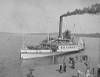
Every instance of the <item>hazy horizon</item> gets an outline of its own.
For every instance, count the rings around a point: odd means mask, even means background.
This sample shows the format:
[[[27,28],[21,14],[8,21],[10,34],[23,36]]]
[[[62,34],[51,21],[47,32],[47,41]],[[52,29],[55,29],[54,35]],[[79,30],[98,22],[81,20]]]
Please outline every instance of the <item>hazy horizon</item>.
[[[81,9],[85,7],[91,6],[91,5],[96,3],[100,3],[100,0],[0,0],[0,20],[0,32],[18,33],[49,33],[58,32],[59,24],[59,19],[60,15],[67,13],[68,11],[72,11],[76,9],[76,8],[79,9],[79,8]],[[71,16],[64,18],[63,27],[63,31],[67,29],[71,30],[72,32],[81,33],[100,33],[100,14],[96,15],[84,14],[83,15],[79,15]],[[75,28],[74,26],[75,23]]]

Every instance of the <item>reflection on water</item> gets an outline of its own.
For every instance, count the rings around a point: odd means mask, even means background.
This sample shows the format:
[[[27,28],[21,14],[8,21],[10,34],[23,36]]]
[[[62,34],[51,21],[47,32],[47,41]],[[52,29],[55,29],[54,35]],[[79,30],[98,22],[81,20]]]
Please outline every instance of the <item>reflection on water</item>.
[[[80,53],[72,53],[68,54],[70,53],[67,54],[56,56],[55,57],[51,56],[52,57],[39,58],[28,60],[23,60],[22,64],[22,68],[28,68],[35,67],[33,68],[38,67],[45,66],[53,64],[56,64],[63,63],[63,59],[64,60],[67,62],[68,61],[68,57],[71,56],[79,55],[83,54],[87,54],[90,58],[93,63],[98,63],[99,61],[99,56],[100,52],[99,54],[100,50],[100,47],[99,49],[100,43],[100,38],[83,38],[85,41],[86,47],[84,51],[80,51]]]

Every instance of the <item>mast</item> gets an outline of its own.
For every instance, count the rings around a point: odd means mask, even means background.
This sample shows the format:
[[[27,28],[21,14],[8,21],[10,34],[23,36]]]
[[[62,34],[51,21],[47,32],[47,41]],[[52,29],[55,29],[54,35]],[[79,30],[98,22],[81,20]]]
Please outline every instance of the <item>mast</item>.
[[[24,44],[25,44],[24,40],[25,41],[24,37],[25,39],[24,35],[25,36],[23,32],[22,42],[23,40],[22,45],[22,49],[26,48],[25,47]]]
[[[75,35],[75,31],[76,33],[75,28],[75,23],[74,25],[73,36],[74,38]]]
[[[48,40],[50,40],[50,33],[48,33]]]

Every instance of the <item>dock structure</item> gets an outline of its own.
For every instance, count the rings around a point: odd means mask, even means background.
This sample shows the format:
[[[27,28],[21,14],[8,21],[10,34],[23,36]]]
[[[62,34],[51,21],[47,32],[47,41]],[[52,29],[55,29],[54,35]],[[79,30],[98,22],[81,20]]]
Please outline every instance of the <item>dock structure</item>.
[[[59,72],[60,68],[60,65],[58,64],[53,64],[45,66],[41,66],[34,68],[33,66],[32,69],[35,69],[32,74],[35,76],[33,77],[86,77],[86,76],[88,73],[92,76],[90,77],[95,77],[93,76],[98,77],[97,72],[96,70],[98,69],[93,70],[93,68],[90,61],[89,65],[90,63],[90,68],[86,68],[88,67],[84,64],[84,61],[80,61],[79,59],[81,58],[79,57],[77,58],[79,58],[77,61],[76,58],[77,55],[75,56],[63,57],[63,60],[60,64],[62,63],[62,68],[63,70],[63,61],[66,65],[66,71],[62,70],[61,72]],[[67,61],[66,63],[66,59],[69,58],[70,57],[74,58],[75,64],[75,68],[74,69],[70,67],[70,63],[69,65]],[[86,71],[90,70],[89,71],[89,72]],[[94,70],[96,72],[93,72]]]

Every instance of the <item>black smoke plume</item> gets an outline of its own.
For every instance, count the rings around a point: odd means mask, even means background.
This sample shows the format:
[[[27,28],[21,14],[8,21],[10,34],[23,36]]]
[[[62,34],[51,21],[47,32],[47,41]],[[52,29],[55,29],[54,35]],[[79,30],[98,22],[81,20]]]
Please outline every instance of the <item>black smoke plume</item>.
[[[77,9],[71,12],[67,12],[66,14],[61,15],[61,17],[72,16],[70,15],[75,15],[88,14],[96,14],[100,13],[100,4],[97,4],[93,5],[90,7],[85,8],[81,9]]]
[[[60,16],[59,30],[59,37],[62,37],[62,25],[63,17],[71,16],[72,15],[76,15],[89,14],[94,14],[95,15],[100,13],[100,4],[95,4],[90,7],[85,8],[81,9],[77,9],[71,12],[68,11],[67,13]]]

